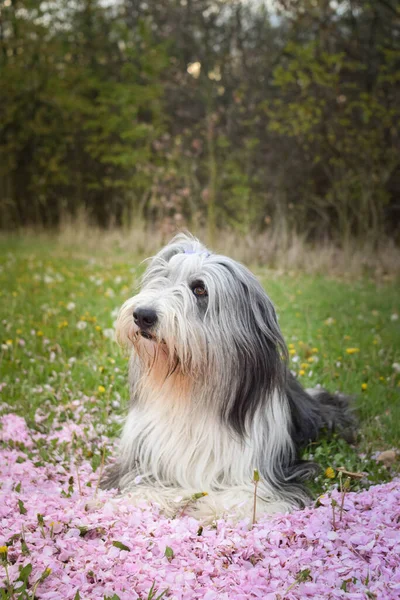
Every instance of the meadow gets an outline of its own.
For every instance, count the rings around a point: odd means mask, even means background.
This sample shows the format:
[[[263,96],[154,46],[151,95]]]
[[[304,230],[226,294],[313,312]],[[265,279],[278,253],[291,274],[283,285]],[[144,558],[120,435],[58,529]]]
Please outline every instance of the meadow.
[[[72,499],[79,498],[74,531],[86,544],[104,539],[106,525],[98,518],[98,506],[107,506],[114,530],[105,547],[114,549],[110,560],[121,560],[130,550],[124,536],[109,502],[110,494],[98,489],[99,475],[112,454],[128,400],[127,358],[114,342],[113,324],[119,307],[139,283],[144,255],[111,245],[92,247],[83,243],[63,244],[50,237],[4,238],[0,242],[0,360],[0,417],[4,426],[1,444],[3,471],[0,491],[4,495],[0,549],[4,582],[0,598],[102,598],[116,599],[169,597],[178,598],[240,598],[239,592],[211,591],[210,586],[198,596],[184,590],[167,576],[178,552],[173,543],[178,521],[162,526],[176,528],[167,532],[165,545],[172,553],[158,551],[167,568],[164,582],[157,579],[157,570],[142,579],[137,574],[137,586],[128,595],[122,583],[115,584],[121,564],[107,584],[90,568],[64,591],[50,582],[58,567],[45,559],[37,540],[55,545],[58,532],[64,535],[73,517]],[[348,480],[346,492],[368,490],[368,486],[392,481],[399,473],[400,421],[400,341],[399,288],[396,276],[347,278],[307,274],[300,270],[271,270],[256,264],[255,270],[276,307],[290,353],[290,368],[306,388],[319,384],[331,390],[341,390],[354,396],[354,408],[360,420],[358,440],[352,447],[339,439],[322,440],[305,451],[321,465],[321,472],[310,485],[314,498],[340,498],[340,468],[357,475]],[[257,584],[249,588],[255,597],[291,598],[311,584],[312,576],[301,566],[287,571],[284,587],[256,593]],[[54,492],[48,470],[58,474],[60,500],[53,505],[59,519],[55,522],[37,488],[33,495],[34,478],[49,494]],[[18,533],[6,535],[11,518],[7,508],[12,497],[19,520]],[[390,591],[377,586],[370,596],[345,596],[390,598]],[[351,576],[340,590],[360,592]],[[185,585],[190,586],[189,568],[179,565]],[[148,507],[142,507],[142,518],[154,519]],[[64,563],[72,560],[73,551],[65,550]],[[372,583],[363,581],[364,590],[373,589]],[[394,451],[382,462],[382,451]],[[327,516],[335,506],[325,503]],[[145,537],[142,531],[139,545],[143,550]],[[143,553],[142,560],[151,562],[150,554]],[[94,513],[81,508],[91,503]],[[382,487],[381,498],[391,496]],[[232,560],[222,567],[229,571]],[[228,538],[234,540],[232,525]],[[242,598],[253,597],[248,590]],[[152,535],[157,538],[156,524]]]

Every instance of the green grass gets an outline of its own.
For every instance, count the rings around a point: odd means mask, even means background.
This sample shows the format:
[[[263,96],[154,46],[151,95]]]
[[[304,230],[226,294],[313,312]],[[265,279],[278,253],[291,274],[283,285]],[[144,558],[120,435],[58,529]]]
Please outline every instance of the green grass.
[[[96,417],[109,437],[117,435],[118,426],[108,418],[111,412],[124,413],[128,394],[127,377],[127,359],[108,336],[119,307],[130,294],[142,271],[139,255],[130,257],[113,248],[100,248],[94,255],[81,246],[72,250],[50,241],[10,239],[0,241],[0,297],[2,316],[0,326],[1,358],[0,373],[0,400],[35,426],[33,417],[37,408],[47,406],[49,424],[52,419],[52,406],[65,405],[66,416],[73,408],[73,400],[84,394],[96,399]],[[370,482],[385,481],[398,471],[398,462],[387,470],[374,460],[376,451],[400,447],[400,375],[392,365],[400,362],[400,331],[398,282],[377,283],[364,279],[347,282],[300,274],[282,275],[275,272],[257,269],[263,284],[276,305],[282,329],[291,353],[291,368],[306,387],[320,384],[333,391],[340,390],[355,396],[355,403],[360,419],[359,443],[352,448],[339,439],[323,442],[309,449],[307,454],[315,456],[323,468],[344,466],[348,471],[366,471]],[[322,472],[314,484],[317,493],[333,484]],[[3,404],[2,413],[10,409]]]

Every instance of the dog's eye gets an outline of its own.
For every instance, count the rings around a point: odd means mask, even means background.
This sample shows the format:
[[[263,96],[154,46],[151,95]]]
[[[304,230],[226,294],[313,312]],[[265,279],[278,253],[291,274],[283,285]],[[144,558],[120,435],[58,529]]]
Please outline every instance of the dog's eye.
[[[195,283],[192,288],[193,294],[197,297],[203,297],[208,295],[207,291],[204,285],[200,283]]]

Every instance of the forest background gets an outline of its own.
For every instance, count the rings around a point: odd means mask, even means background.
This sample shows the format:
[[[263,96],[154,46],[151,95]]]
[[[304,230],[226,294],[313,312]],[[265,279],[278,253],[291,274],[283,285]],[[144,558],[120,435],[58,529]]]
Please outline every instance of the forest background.
[[[310,242],[328,240],[342,247],[354,240],[373,249],[399,239],[400,139],[400,8],[394,0],[278,0],[269,2],[229,0],[1,0],[0,7],[0,227],[6,230],[29,226],[58,227],[67,220],[83,220],[96,228],[129,227],[145,222],[168,234],[177,228],[204,229],[212,241],[220,227],[242,235],[269,232],[281,241],[297,233]]]

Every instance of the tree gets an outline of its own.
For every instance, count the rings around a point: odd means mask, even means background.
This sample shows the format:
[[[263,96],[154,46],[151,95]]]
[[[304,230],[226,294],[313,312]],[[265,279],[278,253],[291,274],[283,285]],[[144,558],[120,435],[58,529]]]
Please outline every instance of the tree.
[[[161,91],[158,78],[167,61],[164,49],[153,43],[148,29],[144,23],[138,23],[135,32],[130,31],[124,23],[118,8],[104,8],[100,2],[88,0],[72,7],[68,2],[41,3],[31,2],[13,2],[6,10],[2,39],[1,102],[1,166],[3,220],[24,223],[56,223],[64,211],[71,214],[83,207],[99,224],[106,225],[111,219],[120,224],[125,213],[130,213],[150,184],[152,165],[152,142],[159,134],[162,126]]]

